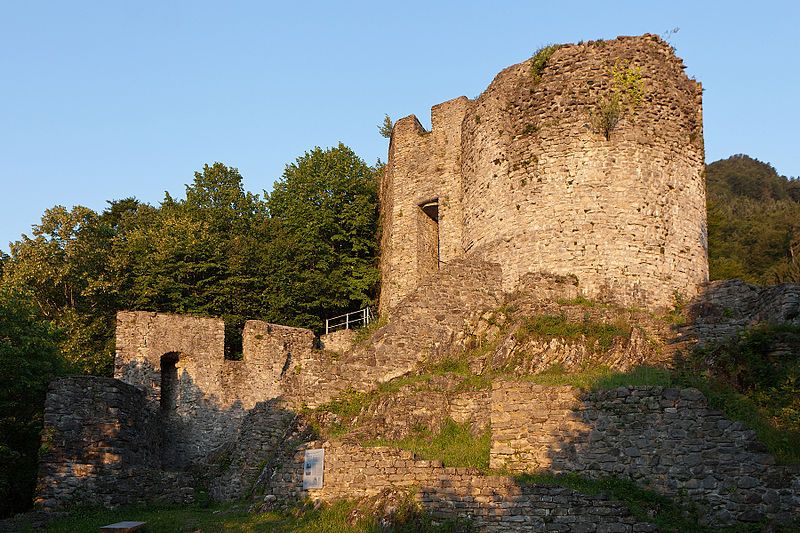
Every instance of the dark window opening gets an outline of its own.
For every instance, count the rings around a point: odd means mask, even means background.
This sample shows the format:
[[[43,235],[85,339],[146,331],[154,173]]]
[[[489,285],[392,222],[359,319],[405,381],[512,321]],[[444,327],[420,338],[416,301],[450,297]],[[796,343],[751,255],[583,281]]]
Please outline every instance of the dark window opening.
[[[423,212],[427,215],[434,221],[438,223],[439,218],[439,208],[438,199],[425,203],[420,206]]]
[[[162,356],[160,362],[160,405],[162,412],[175,412],[177,405],[179,387],[177,366],[176,365],[179,359],[179,354],[175,352],[170,352]]]
[[[223,317],[224,321],[224,359],[239,361],[243,359],[243,333],[244,325],[247,319],[243,316],[229,315]]]

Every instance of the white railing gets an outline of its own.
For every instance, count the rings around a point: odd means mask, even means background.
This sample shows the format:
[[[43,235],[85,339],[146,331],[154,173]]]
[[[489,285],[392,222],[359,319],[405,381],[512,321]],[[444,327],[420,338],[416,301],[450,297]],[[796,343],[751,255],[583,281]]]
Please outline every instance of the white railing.
[[[365,308],[360,310],[348,313],[327,319],[325,322],[325,334],[341,329],[349,329],[367,326],[374,318],[374,317],[370,308]]]

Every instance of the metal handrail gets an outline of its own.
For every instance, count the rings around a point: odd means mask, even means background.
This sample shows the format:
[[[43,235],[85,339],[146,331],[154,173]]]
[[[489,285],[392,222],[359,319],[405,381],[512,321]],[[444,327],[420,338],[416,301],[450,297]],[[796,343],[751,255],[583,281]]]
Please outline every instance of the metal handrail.
[[[325,324],[325,334],[327,334],[338,329],[348,329],[367,326],[374,319],[371,309],[367,307],[366,308],[326,319]]]

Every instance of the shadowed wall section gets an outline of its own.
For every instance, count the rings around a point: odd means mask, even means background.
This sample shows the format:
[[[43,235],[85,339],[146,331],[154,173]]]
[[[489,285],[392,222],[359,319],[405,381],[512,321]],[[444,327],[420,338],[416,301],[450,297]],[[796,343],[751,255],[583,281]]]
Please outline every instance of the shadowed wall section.
[[[115,358],[115,377],[144,391],[148,401],[161,407],[162,426],[164,447],[162,464],[165,469],[183,469],[200,460],[235,436],[243,416],[259,402],[275,398],[281,393],[285,367],[291,363],[292,358],[301,359],[313,350],[314,337],[312,331],[254,321],[247,321],[243,332],[243,359],[239,361],[224,359],[224,324],[221,319],[146,312],[119,312],[117,318],[117,350]],[[168,392],[162,389],[169,384]]]
[[[589,393],[568,386],[556,387],[509,381],[496,381],[493,386],[491,404],[492,437],[490,467],[514,472],[548,471],[558,473],[570,472],[593,478],[611,475],[628,478],[675,497],[684,494],[704,506],[707,522],[716,524],[757,521],[767,518],[788,521],[800,510],[800,468],[776,466],[775,460],[756,439],[755,433],[740,423],[725,418],[721,412],[708,409],[706,399],[699,390],[652,387],[626,387]]]

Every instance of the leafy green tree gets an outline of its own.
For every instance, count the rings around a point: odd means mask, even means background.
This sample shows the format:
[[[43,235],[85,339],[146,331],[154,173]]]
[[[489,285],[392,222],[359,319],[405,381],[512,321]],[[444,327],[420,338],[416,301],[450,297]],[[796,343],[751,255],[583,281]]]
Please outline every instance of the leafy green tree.
[[[267,280],[262,278],[258,259],[262,257],[270,241],[266,225],[266,205],[259,197],[244,190],[241,176],[237,169],[216,163],[196,173],[192,184],[187,186],[185,199],[176,200],[167,193],[159,208],[143,219],[115,245],[115,254],[129,261],[123,269],[130,277],[128,298],[126,302],[128,308],[221,316],[225,319],[229,356],[235,358],[241,353],[241,329],[246,318],[262,318],[265,313],[256,296],[263,292]]]
[[[368,165],[349,148],[340,143],[337,147],[324,150],[318,147],[308,152],[286,167],[281,180],[276,182],[267,202],[276,242],[281,244],[275,251],[280,259],[276,281],[283,284],[281,294],[267,293],[267,303],[273,318],[319,330],[323,323],[322,318],[373,304],[379,276],[376,261],[378,248],[377,233],[377,189],[376,170]]]
[[[78,205],[70,210],[56,205],[45,212],[39,225],[34,226],[32,239],[26,236],[11,245],[11,257],[5,263],[2,286],[27,291],[44,317],[65,332],[61,348],[66,359],[85,371],[95,373],[109,373],[111,368],[109,355],[113,350],[113,340],[109,332],[113,325],[113,311],[116,307],[118,291],[113,278],[109,276],[108,267],[113,228],[92,210]]]
[[[772,166],[743,155],[739,155],[707,165],[707,187],[710,279],[738,278],[754,283],[800,282],[800,182],[778,175]]]
[[[64,370],[58,351],[58,337],[50,321],[46,320],[33,302],[19,293],[4,289],[0,291],[0,517],[23,511],[29,508],[35,486],[39,443],[42,426],[44,400],[49,381]]]

